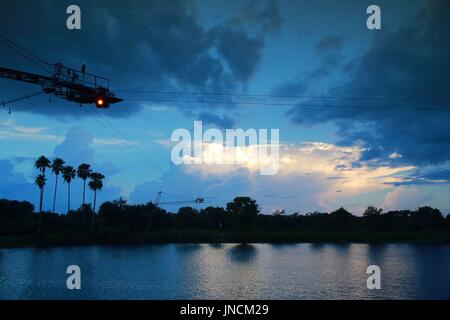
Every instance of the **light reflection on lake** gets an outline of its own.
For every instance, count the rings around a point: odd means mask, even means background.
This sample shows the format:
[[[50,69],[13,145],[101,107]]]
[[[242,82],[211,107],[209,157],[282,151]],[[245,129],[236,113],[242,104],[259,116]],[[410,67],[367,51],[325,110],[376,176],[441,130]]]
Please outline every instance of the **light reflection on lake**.
[[[141,246],[109,246],[4,249],[0,249],[0,298],[5,299],[373,299],[450,299],[450,245],[429,245],[389,244],[372,245],[366,244],[256,244],[252,245],[226,244],[166,244]],[[380,265],[382,274],[382,290],[368,290],[366,286],[366,267],[372,264]],[[69,291],[66,287],[66,267],[73,264],[81,267],[82,289]]]

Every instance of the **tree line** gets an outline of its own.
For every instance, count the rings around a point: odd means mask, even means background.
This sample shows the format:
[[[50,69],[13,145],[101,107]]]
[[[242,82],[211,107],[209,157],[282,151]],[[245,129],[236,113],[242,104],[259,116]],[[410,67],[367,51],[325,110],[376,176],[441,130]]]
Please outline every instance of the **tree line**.
[[[290,214],[277,210],[271,215],[261,214],[257,201],[249,197],[236,197],[224,207],[207,207],[200,210],[192,207],[183,207],[174,212],[169,212],[151,202],[144,204],[130,204],[123,199],[102,203],[97,214],[89,204],[85,204],[76,210],[71,210],[66,214],[58,214],[50,211],[38,213],[30,202],[22,201],[0,200],[0,246],[6,246],[17,241],[30,241],[26,244],[46,243],[51,244],[128,243],[157,242],[214,242],[218,241],[241,242],[358,241],[409,241],[416,240],[450,242],[450,214],[445,217],[437,208],[423,207],[413,210],[389,211],[385,213],[377,207],[368,207],[363,216],[355,216],[343,208],[328,213],[314,212],[306,214]],[[95,219],[95,225],[86,222],[85,218]],[[36,226],[41,223],[43,227],[37,232]]]

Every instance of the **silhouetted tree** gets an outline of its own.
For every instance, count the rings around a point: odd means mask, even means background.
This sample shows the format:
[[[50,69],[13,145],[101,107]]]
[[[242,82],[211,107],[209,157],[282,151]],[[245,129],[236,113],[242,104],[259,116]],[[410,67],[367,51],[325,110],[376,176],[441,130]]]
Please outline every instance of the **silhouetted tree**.
[[[421,228],[426,227],[431,227],[434,229],[439,227],[444,220],[444,218],[440,210],[426,206],[424,207],[420,207],[416,212],[412,213],[412,217],[414,221],[415,224]]]
[[[365,211],[363,215],[364,216],[368,217],[371,216],[380,216],[382,214],[383,210],[384,209],[380,208],[379,209],[373,206],[369,206]]]
[[[57,194],[58,178],[63,168],[65,161],[59,158],[55,158],[52,162],[52,164],[51,165],[53,174],[55,174],[55,185],[54,194],[52,211],[55,212],[55,207]]]
[[[241,228],[248,228],[253,224],[254,219],[260,211],[255,199],[254,200],[249,197],[237,197],[231,202],[227,203],[227,211],[238,219],[238,223]]]
[[[425,219],[436,219],[438,220],[443,219],[443,216],[439,209],[437,209],[427,206],[423,207],[420,207],[413,216],[414,216]]]
[[[43,177],[43,186],[44,187],[40,188],[40,212],[42,212],[42,202],[45,184],[46,180],[45,177],[45,173],[47,168],[50,168],[50,164],[51,164],[50,160],[46,157],[42,155],[35,161],[35,168],[37,168]],[[35,181],[36,183],[37,185],[37,181]],[[38,179],[37,177],[36,180]]]
[[[282,210],[278,209],[276,210],[271,214],[274,216],[284,216],[286,213],[284,209]]]
[[[35,183],[38,187],[40,191],[40,196],[39,215],[39,223],[38,230],[39,234],[41,232],[42,216],[43,196],[44,188],[46,183],[46,179],[45,175],[41,173],[35,179]]]
[[[46,182],[46,178],[44,174],[39,174],[35,179],[35,183],[38,187],[40,191],[40,199],[39,212],[42,212],[43,200],[43,193]]]
[[[227,227],[227,214],[226,210],[222,207],[216,207],[208,206],[200,211],[200,217],[202,218],[203,224],[204,226],[215,228],[222,229]]]
[[[331,213],[330,214],[327,219],[331,223],[331,227],[340,230],[345,230],[350,228],[355,220],[356,217],[342,207],[337,210]]]
[[[186,227],[188,228],[192,228],[196,226],[197,225],[197,221],[198,211],[195,209],[191,207],[180,207],[178,211],[178,227],[182,228]]]
[[[119,205],[116,201],[112,202],[108,201],[102,204],[99,209],[99,216],[104,225],[108,226],[109,227],[116,227],[120,225],[122,218],[123,215],[126,209],[126,207],[119,207]]]
[[[100,173],[94,172],[90,174],[90,178],[89,185],[90,189],[94,191],[94,199],[93,210],[94,214],[92,217],[92,226],[94,226],[94,218],[96,206],[97,191],[102,189],[103,187],[103,180],[105,177]]]
[[[71,166],[64,166],[62,170],[62,175],[64,180],[68,185],[68,212],[70,212],[70,193],[71,195],[70,189],[71,183],[74,178],[75,178],[76,174],[76,170]]]
[[[81,179],[83,180],[83,186],[82,201],[82,205],[86,204],[85,203],[85,195],[86,185],[86,181],[90,176],[92,172],[90,168],[90,165],[85,163],[83,163],[79,165],[77,171],[77,176]],[[83,223],[85,223],[85,216],[83,213]]]
[[[127,200],[121,197],[120,198],[113,201],[113,202],[120,210],[124,211],[127,206],[128,203]]]
[[[24,201],[15,201],[0,199],[0,236],[11,235],[21,235],[28,234],[36,232],[36,225],[35,220],[34,207],[31,203]]]
[[[41,174],[45,175],[46,169],[51,167],[51,163],[49,159],[46,157],[42,155],[35,161],[35,168],[37,168],[40,172]]]

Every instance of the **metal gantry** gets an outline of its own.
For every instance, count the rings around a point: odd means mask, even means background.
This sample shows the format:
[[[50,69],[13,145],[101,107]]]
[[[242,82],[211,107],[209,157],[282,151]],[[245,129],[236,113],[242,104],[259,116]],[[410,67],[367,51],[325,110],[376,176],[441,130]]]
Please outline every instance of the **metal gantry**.
[[[54,76],[41,75],[13,69],[2,67],[0,65],[0,78],[35,84],[41,86],[43,93],[52,94],[60,98],[73,102],[81,104],[94,104],[99,108],[107,108],[112,104],[124,101],[117,97],[109,88],[109,80],[105,78],[85,72],[84,64],[81,71],[64,67],[62,64],[58,63],[53,66]],[[8,101],[7,103],[16,102],[14,101]]]

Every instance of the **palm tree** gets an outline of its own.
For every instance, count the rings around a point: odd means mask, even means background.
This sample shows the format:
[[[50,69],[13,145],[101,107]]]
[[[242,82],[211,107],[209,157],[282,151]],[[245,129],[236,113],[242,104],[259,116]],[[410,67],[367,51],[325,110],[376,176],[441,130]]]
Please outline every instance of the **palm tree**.
[[[50,160],[46,157],[42,155],[35,162],[35,168],[37,168],[43,177],[44,181],[42,188],[40,186],[40,212],[42,212],[42,207],[43,197],[45,182],[45,174],[46,168],[50,168]],[[39,178],[41,183],[42,178]],[[37,180],[39,176],[35,179]],[[34,182],[37,184],[37,181]]]
[[[70,185],[72,181],[76,176],[76,170],[71,166],[64,166],[62,170],[62,175],[64,180],[68,185],[68,212],[70,212]]]
[[[94,191],[94,200],[92,218],[92,226],[94,226],[94,221],[96,206],[96,200],[97,190],[101,190],[103,187],[103,179],[105,179],[104,175],[100,173],[94,172],[90,174],[89,188]]]
[[[85,202],[85,197],[86,181],[89,177],[92,171],[90,169],[90,165],[85,163],[84,163],[80,165],[79,165],[77,170],[77,174],[79,178],[83,180],[83,190],[82,203],[84,206]]]
[[[43,197],[43,193],[46,182],[46,179],[44,174],[39,174],[35,179],[35,183],[38,187],[40,191],[40,201],[39,212],[42,212]]]
[[[52,166],[52,171],[55,175],[55,187],[54,191],[53,208],[53,212],[55,212],[55,207],[57,192],[58,178],[63,168],[65,161],[59,158],[55,158],[52,163],[51,168]]]
[[[50,168],[51,163],[49,159],[46,157],[42,155],[35,161],[35,166],[45,177],[45,174],[46,168]]]
[[[40,191],[40,197],[39,216],[39,221],[38,230],[39,234],[41,232],[42,218],[42,210],[43,196],[44,188],[46,183],[46,179],[44,174],[39,174],[35,179],[35,183],[38,187]]]
[[[88,179],[91,173],[90,166],[91,165],[84,163],[82,163],[82,164],[78,166],[77,173],[78,177],[83,180],[83,187],[82,202],[82,206],[84,209],[85,201],[85,195],[86,183],[87,177]],[[85,210],[82,211],[82,215],[83,225],[85,222]]]

